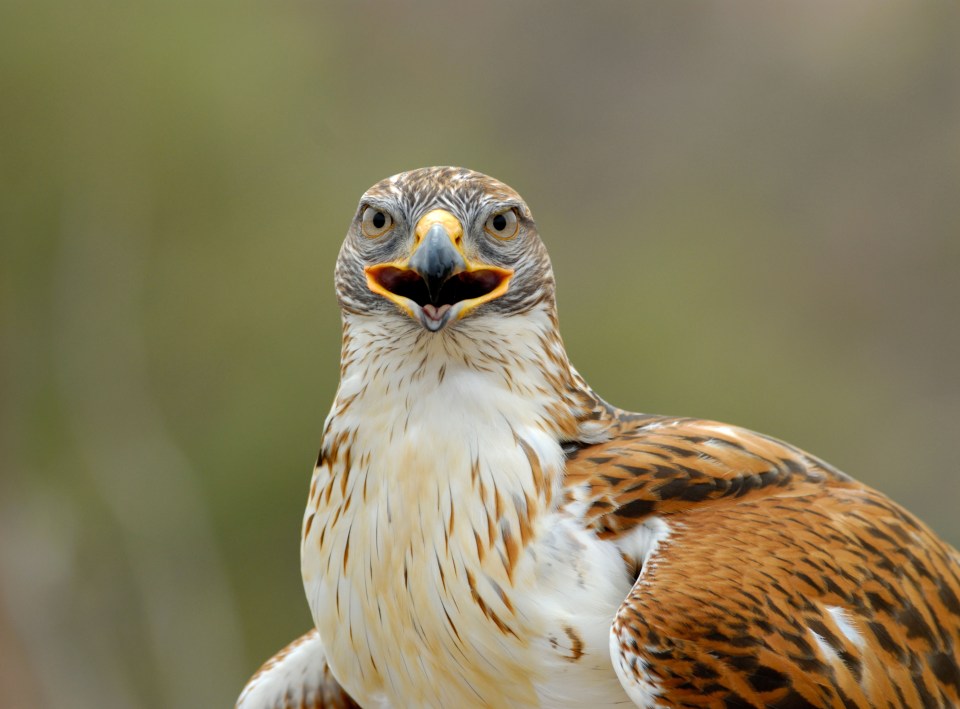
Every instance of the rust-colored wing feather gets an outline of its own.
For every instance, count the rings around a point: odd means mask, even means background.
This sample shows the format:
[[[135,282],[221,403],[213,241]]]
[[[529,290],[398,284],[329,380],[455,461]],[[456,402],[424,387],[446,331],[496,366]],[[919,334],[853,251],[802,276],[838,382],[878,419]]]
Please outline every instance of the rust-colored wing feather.
[[[611,652],[621,680],[633,700],[664,707],[960,707],[960,555],[891,500],[792,446],[746,430],[700,420],[641,416],[610,410],[612,440],[573,451],[568,462],[567,495],[600,536],[619,542],[629,555],[631,534],[656,517],[668,531],[645,559],[634,558],[638,579],[614,620]]]
[[[266,662],[248,681],[236,704],[236,709],[355,709],[359,707],[334,679],[328,668],[324,651],[318,632],[314,629],[291,643]]]

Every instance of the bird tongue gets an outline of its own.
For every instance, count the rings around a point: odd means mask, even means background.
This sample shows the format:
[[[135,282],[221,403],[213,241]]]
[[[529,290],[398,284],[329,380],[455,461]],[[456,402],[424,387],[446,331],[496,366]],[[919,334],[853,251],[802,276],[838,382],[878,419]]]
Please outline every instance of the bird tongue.
[[[422,311],[432,320],[439,321],[447,311],[451,308],[451,304],[444,304],[438,307],[428,303],[422,306]]]

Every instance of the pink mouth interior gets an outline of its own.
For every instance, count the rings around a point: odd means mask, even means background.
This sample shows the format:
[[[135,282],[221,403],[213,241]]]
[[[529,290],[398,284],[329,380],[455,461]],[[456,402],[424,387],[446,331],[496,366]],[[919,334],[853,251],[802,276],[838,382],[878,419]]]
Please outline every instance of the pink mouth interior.
[[[422,306],[423,313],[431,320],[439,322],[447,311],[451,309],[451,305],[445,303],[438,307],[428,303]]]

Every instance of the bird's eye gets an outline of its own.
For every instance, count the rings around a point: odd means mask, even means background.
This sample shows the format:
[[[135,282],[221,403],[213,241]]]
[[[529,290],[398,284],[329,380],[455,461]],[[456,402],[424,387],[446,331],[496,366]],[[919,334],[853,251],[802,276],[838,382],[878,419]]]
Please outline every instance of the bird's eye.
[[[519,228],[519,222],[517,214],[514,208],[506,211],[493,215],[487,220],[484,226],[485,231],[498,239],[505,240],[511,239],[517,235]]]
[[[364,209],[362,216],[361,227],[364,235],[370,238],[375,238],[381,236],[392,228],[393,224],[393,220],[388,212],[369,206]]]

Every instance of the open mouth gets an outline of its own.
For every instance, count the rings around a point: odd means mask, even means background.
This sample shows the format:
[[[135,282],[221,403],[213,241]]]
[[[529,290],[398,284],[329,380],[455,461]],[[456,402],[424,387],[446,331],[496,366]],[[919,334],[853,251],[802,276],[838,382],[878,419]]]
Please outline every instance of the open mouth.
[[[443,282],[438,291],[432,294],[424,277],[415,270],[390,264],[384,264],[366,268],[370,287],[398,304],[423,323],[431,331],[437,331],[455,317],[461,317],[470,310],[503,294],[508,286],[512,271],[504,269],[482,267],[453,274]]]
[[[462,272],[454,275],[444,282],[435,299],[431,299],[426,282],[419,274],[412,270],[399,268],[392,266],[386,266],[376,272],[373,276],[383,288],[398,296],[408,298],[422,307],[429,304],[439,307],[446,305],[453,305],[461,301],[480,298],[493,292],[505,279],[505,273],[487,269]]]

